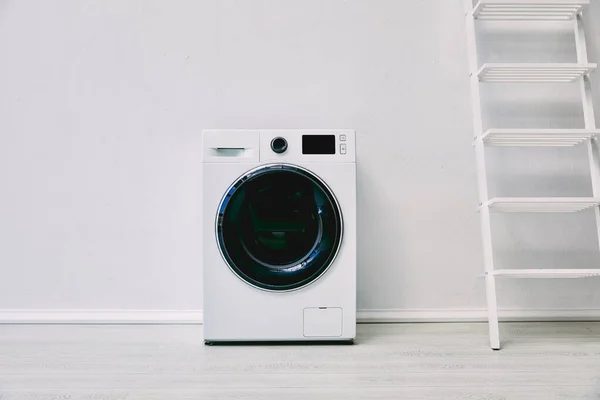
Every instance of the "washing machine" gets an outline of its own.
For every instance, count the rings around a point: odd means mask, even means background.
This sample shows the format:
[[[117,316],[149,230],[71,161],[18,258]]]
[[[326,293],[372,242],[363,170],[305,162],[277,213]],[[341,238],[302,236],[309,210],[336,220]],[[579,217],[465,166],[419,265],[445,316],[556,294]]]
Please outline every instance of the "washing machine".
[[[324,341],[353,342],[356,330],[356,192],[355,134],[353,130],[208,130],[203,132],[203,319],[205,344],[248,341]]]

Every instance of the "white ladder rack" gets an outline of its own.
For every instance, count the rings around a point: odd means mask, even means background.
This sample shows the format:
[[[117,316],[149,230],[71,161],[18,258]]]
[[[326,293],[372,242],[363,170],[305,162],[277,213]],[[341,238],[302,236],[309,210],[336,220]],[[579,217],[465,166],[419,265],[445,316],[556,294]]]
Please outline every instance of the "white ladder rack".
[[[469,50],[471,93],[475,139],[474,144],[476,155],[480,205],[481,228],[483,244],[490,341],[491,349],[500,350],[500,342],[495,278],[583,278],[600,276],[600,269],[494,269],[494,263],[490,213],[568,213],[594,209],[598,236],[600,242],[600,160],[594,149],[594,142],[600,135],[600,130],[596,127],[589,74],[597,68],[597,64],[589,63],[582,16],[582,11],[590,0],[480,0],[475,6],[472,0],[465,0],[466,8],[467,37]],[[485,148],[493,146],[518,147],[561,147],[586,146],[589,160],[593,197],[547,198],[541,197],[531,198],[521,197],[501,198],[489,198],[485,154]],[[484,81],[491,84],[514,83],[579,83],[581,91],[585,129],[483,129],[480,90],[480,86]],[[477,20],[523,21],[572,21],[575,35],[575,44],[577,52],[577,63],[478,63],[475,22]]]

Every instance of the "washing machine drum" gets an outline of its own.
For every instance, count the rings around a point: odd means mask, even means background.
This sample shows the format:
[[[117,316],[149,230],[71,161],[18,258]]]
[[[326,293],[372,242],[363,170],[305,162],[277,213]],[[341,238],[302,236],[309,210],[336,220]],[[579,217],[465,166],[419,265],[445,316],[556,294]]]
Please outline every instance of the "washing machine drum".
[[[231,186],[220,204],[217,222],[217,239],[222,255],[232,271],[249,284],[265,290],[282,291],[297,289],[307,285],[319,278],[332,263],[339,249],[342,238],[342,215],[334,195],[324,182],[308,170],[293,165],[277,164],[266,166],[250,171]]]

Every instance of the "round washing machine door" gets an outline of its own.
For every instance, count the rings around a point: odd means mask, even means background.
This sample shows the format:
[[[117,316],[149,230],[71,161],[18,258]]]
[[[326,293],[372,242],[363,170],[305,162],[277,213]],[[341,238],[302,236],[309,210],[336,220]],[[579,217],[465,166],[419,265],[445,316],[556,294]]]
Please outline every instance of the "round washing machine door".
[[[238,179],[229,189],[223,198],[219,207],[216,225],[218,246],[225,260],[234,273],[247,283],[261,289],[273,291],[287,291],[297,289],[307,285],[319,278],[333,262],[341,245],[343,231],[341,210],[333,193],[321,179],[311,172],[298,166],[287,164],[268,164],[250,171]]]

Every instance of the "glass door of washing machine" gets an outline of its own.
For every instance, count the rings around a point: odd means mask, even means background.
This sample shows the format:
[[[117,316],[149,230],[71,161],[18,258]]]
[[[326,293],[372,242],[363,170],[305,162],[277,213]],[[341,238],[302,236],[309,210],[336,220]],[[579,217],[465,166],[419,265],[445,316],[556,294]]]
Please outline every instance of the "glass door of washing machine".
[[[264,290],[277,291],[287,291],[304,287],[319,278],[333,262],[341,244],[343,231],[341,209],[333,193],[321,179],[307,169],[288,164],[269,164],[250,171],[236,181],[224,196],[219,207],[216,225],[217,241],[223,257],[232,271],[248,284]]]

